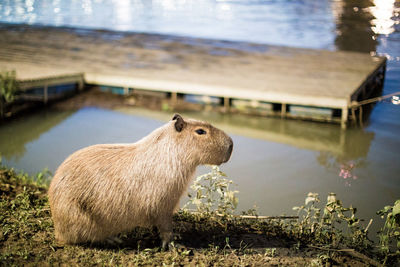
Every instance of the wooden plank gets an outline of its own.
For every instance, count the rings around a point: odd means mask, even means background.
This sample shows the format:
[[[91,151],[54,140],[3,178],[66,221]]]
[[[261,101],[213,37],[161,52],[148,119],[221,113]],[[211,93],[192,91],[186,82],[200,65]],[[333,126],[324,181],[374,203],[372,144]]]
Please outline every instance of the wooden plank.
[[[31,88],[35,88],[47,86],[61,85],[64,84],[71,84],[75,83],[79,84],[83,83],[83,77],[84,77],[83,73],[78,73],[80,74],[69,74],[52,77],[41,78],[23,79],[18,79],[20,90],[24,91]]]
[[[286,101],[287,103],[300,105],[325,107],[334,108],[348,107],[348,100],[334,97],[313,96],[307,95],[291,94],[280,92],[271,92],[273,91],[263,92],[255,89],[227,87],[194,83],[189,83],[178,81],[174,81],[155,79],[147,79],[125,76],[111,75],[95,73],[85,73],[84,76],[85,81],[89,84],[105,85],[112,86],[121,87],[125,86],[150,90],[154,91],[171,92],[190,94],[204,95],[242,99],[250,99],[268,102],[281,103]]]

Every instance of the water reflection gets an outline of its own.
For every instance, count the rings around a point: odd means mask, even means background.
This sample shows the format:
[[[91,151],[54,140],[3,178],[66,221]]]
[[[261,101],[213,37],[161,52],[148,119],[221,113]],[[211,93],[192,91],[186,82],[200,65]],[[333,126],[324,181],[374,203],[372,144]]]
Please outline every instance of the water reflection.
[[[352,181],[359,178],[356,173],[358,169],[365,169],[369,166],[367,160],[371,145],[376,134],[363,128],[354,128],[346,130],[341,129],[335,125],[298,121],[290,121],[273,118],[257,117],[250,117],[245,115],[235,114],[224,115],[211,112],[187,112],[182,115],[208,121],[232,134],[277,143],[293,146],[302,149],[316,151],[316,161],[329,172],[336,174],[338,178],[342,179],[345,186],[351,186]],[[151,118],[155,118],[166,121],[170,119],[169,114],[150,111],[141,110],[119,109],[125,113],[138,114]]]
[[[283,120],[274,118],[251,117],[243,115],[225,115],[205,113],[205,115],[188,113],[189,116],[210,121],[231,132],[238,135],[285,144],[308,150],[321,151],[328,152],[336,156],[340,163],[361,158],[367,157],[371,143],[374,138],[374,133],[361,129],[350,129],[345,131],[334,125],[319,123]]]
[[[208,114],[204,116],[200,116],[197,114],[187,114],[193,117],[208,120],[231,133],[239,135],[288,145],[304,149],[316,151],[316,161],[329,172],[335,174],[342,181],[345,186],[351,186],[353,181],[358,179],[357,171],[368,167],[368,162],[367,160],[370,148],[376,133],[361,128],[359,129],[355,128],[344,131],[337,127],[320,123],[312,123],[308,122],[283,120],[272,118],[253,118],[239,115],[223,116],[216,114]]]
[[[349,160],[345,160],[340,156],[333,155],[332,153],[326,152],[320,152],[317,158],[318,162],[322,165],[326,167],[326,169],[334,173],[337,173],[338,177],[343,181],[344,185],[350,187],[353,181],[357,180],[360,177],[355,173],[357,169],[361,169],[367,167],[367,162],[365,158],[361,158]]]
[[[317,161],[329,171],[337,174],[342,179],[345,186],[351,186],[352,182],[358,179],[357,169],[365,169],[368,167],[368,163],[367,159],[371,144],[375,136],[375,132],[370,132],[363,129],[351,129],[344,132],[342,136],[340,145],[341,149],[340,153],[333,153],[329,151],[320,151],[317,157]]]
[[[39,138],[43,134],[47,132],[52,128],[64,121],[67,118],[75,112],[73,111],[65,111],[49,112],[45,111],[42,112],[14,120],[0,127],[0,155],[7,160],[17,160],[22,157],[23,157],[27,150],[25,145]]]
[[[395,10],[396,0],[350,0],[348,1],[334,1],[332,10],[336,21],[336,34],[335,45],[340,50],[349,50],[361,52],[375,52],[378,44],[377,35],[387,35],[395,32],[395,26],[398,22],[395,17],[399,15]]]
[[[351,0],[347,1],[333,1],[333,7],[336,23],[336,34],[335,45],[338,50],[343,50],[363,52],[375,52],[378,44],[375,33],[372,29],[373,25],[371,21],[374,18],[369,9],[372,5],[372,2],[368,0]]]
[[[59,144],[59,151],[67,151],[51,158],[57,158],[57,162],[52,163],[51,167],[55,168],[61,160],[75,149],[96,141],[95,139],[102,136],[97,142],[121,142],[122,137],[127,138],[122,142],[131,142],[143,136],[161,121],[169,121],[172,114],[161,112],[127,108],[118,111],[135,116],[131,117],[117,112],[112,112],[100,109],[85,109],[78,111],[59,111],[53,110],[18,119],[0,128],[0,150],[3,157],[10,162],[18,162],[23,156],[27,162],[33,161],[32,156],[36,154],[29,150],[33,145],[39,148],[41,142],[34,141],[46,133],[46,144],[57,143],[64,139],[63,148]],[[351,186],[352,182],[358,178],[357,171],[368,167],[367,157],[376,133],[361,129],[350,129],[345,131],[334,125],[297,121],[290,121],[273,118],[251,117],[244,115],[225,115],[212,112],[192,113],[182,113],[186,116],[208,121],[234,135],[248,137],[247,145],[252,146],[265,143],[265,141],[287,145],[315,152],[316,162],[331,173],[342,179],[345,186]],[[41,148],[42,158],[51,156],[47,148]],[[126,131],[127,126],[121,128],[127,121],[132,131]],[[56,125],[60,125],[63,130],[52,130]],[[114,125],[115,127],[104,128],[106,119],[109,122],[105,125]],[[138,122],[146,122],[145,126],[139,126]],[[33,166],[39,170],[46,166]],[[94,132],[103,133],[94,137]],[[251,155],[243,155],[244,159]],[[145,117],[140,119],[136,116]],[[73,138],[76,134],[78,138]],[[47,159],[47,163],[52,161]]]

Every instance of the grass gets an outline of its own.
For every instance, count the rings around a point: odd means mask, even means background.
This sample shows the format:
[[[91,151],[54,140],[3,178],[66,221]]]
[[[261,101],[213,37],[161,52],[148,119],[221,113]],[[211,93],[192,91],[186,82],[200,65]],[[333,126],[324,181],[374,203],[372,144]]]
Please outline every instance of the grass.
[[[230,216],[215,216],[214,212],[193,213],[183,210],[179,211],[174,218],[175,242],[184,245],[167,251],[160,251],[160,240],[156,229],[135,228],[132,232],[121,234],[120,237],[123,243],[117,246],[105,244],[57,247],[54,238],[54,230],[47,197],[47,172],[32,177],[1,165],[0,170],[0,266],[45,265],[68,265],[90,266],[94,265],[111,266],[187,266],[267,266],[275,265],[284,266],[367,265],[377,262],[370,258],[380,259],[378,255],[370,254],[366,257],[366,248],[362,248],[361,253],[353,249],[342,251],[312,238],[310,229],[296,221],[276,220],[262,220],[246,219]],[[394,259],[386,259],[387,263],[391,263]]]

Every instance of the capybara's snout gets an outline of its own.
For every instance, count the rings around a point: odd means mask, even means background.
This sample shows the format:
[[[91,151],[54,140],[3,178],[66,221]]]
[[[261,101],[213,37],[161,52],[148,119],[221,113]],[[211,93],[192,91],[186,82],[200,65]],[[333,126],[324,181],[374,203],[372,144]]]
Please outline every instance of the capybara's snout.
[[[222,162],[225,163],[228,161],[229,161],[230,158],[232,153],[233,147],[233,142],[231,138],[229,136],[228,138],[227,145],[227,149],[224,161]]]

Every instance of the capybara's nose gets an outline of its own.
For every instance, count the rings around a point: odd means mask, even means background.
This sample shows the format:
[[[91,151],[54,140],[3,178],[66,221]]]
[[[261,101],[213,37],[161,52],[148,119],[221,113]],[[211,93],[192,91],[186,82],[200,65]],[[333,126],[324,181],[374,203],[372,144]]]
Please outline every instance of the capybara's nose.
[[[233,142],[231,138],[229,138],[229,146],[227,152],[226,157],[227,158],[223,161],[226,162],[229,160],[232,153],[233,147]]]
[[[229,146],[228,151],[229,157],[231,155],[233,148],[233,143],[232,140]]]

